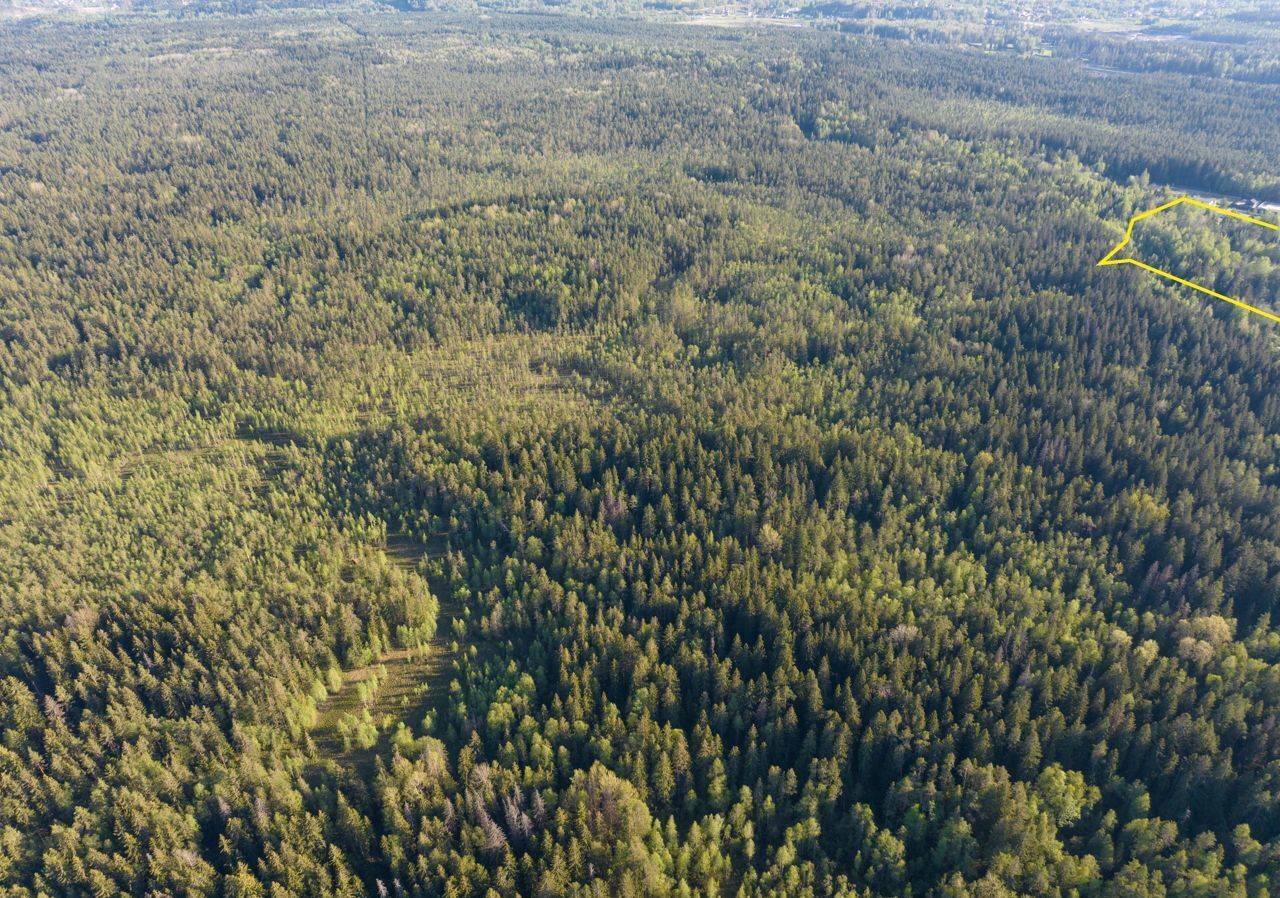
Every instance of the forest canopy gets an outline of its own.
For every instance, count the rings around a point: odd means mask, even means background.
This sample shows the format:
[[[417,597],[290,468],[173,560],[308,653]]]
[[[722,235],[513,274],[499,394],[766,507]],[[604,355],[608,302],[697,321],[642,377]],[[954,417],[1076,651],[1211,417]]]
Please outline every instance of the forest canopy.
[[[1203,65],[1172,65],[1166,43],[1071,31],[1072,53],[970,45],[963,33],[882,35],[824,28],[708,28],[670,21],[268,5],[14,19],[0,24],[0,896],[708,896],[1266,898],[1280,881],[1280,332],[1268,322],[1135,269],[1096,267],[1135,214],[1188,191],[1220,202],[1280,200],[1280,89],[1266,49],[1200,49]],[[1280,310],[1273,246],[1224,243],[1179,219],[1148,236],[1151,251],[1220,270],[1257,305]]]

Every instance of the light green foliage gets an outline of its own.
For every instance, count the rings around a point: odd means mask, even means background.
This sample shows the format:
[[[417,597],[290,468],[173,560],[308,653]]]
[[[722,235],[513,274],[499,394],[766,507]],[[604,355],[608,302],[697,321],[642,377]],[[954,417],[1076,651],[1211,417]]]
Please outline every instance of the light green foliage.
[[[1271,624],[1280,603],[1280,365],[1274,331],[1095,262],[1160,181],[1235,193],[1275,191],[1275,91],[1261,50],[1242,48],[1229,77],[1177,74],[1155,42],[1131,42],[1122,55],[1146,61],[1122,82],[1088,77],[1077,62],[831,34],[341,9],[214,16],[36,20],[0,33],[0,895],[366,896],[970,896],[1264,898],[1280,877],[1280,640]],[[1169,248],[1230,262],[1232,249],[1173,228]],[[1274,271],[1245,271],[1262,293]]]

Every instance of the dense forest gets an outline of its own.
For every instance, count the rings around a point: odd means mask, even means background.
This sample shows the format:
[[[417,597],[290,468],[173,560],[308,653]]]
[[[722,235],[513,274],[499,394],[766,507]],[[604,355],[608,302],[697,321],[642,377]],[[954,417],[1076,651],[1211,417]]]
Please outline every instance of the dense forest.
[[[1268,321],[1129,267],[1096,267],[1132,217],[1183,190],[1279,201],[1280,85],[1250,68],[1174,71],[1133,42],[1120,75],[1092,72],[1097,63],[810,29],[738,29],[627,21],[331,7],[327,9],[13,20],[0,27],[0,896],[280,898],[311,896],[843,896],[847,898],[1265,898],[1280,889],[1280,331]],[[1276,246],[1255,233],[1236,243],[1187,216],[1144,232],[1144,249],[1279,310]]]

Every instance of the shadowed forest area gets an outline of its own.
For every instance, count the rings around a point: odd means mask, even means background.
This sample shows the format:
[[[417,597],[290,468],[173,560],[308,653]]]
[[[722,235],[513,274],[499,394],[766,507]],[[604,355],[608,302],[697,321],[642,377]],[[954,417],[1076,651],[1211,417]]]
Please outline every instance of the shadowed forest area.
[[[1266,898],[1280,878],[1280,331],[1262,319],[1129,268],[1096,266],[1135,215],[1185,190],[1280,201],[1280,92],[1262,50],[1172,69],[1162,42],[1089,43],[1121,76],[1088,70],[1100,61],[806,28],[708,28],[665,22],[349,6],[223,14],[198,6],[163,14],[22,18],[0,24],[0,896],[31,896],[705,896]],[[1277,311],[1274,246],[1217,239],[1173,217],[1148,236],[1151,252],[1228,272],[1220,282]]]

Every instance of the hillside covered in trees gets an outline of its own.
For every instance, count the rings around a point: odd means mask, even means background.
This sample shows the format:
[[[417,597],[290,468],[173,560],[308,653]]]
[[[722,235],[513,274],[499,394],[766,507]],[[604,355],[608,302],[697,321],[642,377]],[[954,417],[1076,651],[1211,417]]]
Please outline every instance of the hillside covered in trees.
[[[1132,216],[1186,190],[1280,201],[1280,85],[1226,71],[1173,71],[1126,45],[1126,72],[1076,60],[800,29],[740,30],[642,22],[335,7],[224,15],[27,18],[0,26],[0,896],[299,898],[306,896],[842,896],[846,898],[1268,898],[1280,885],[1280,332],[1270,322],[1131,268],[1097,268]],[[1207,239],[1188,218],[1149,234],[1152,252],[1232,272],[1220,282],[1277,311],[1274,246]]]

